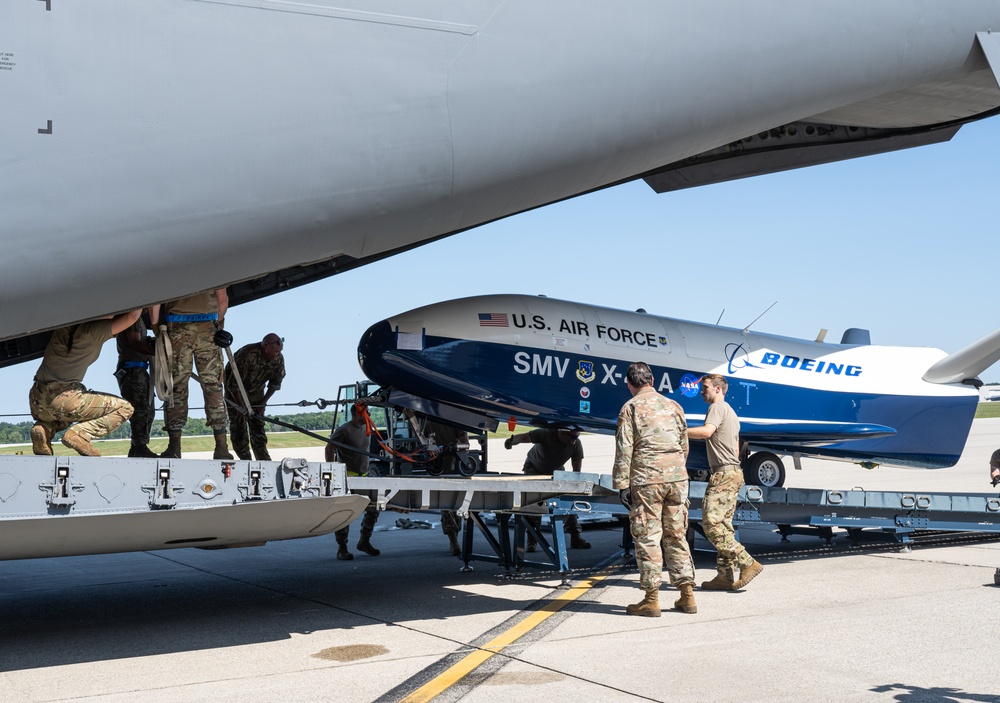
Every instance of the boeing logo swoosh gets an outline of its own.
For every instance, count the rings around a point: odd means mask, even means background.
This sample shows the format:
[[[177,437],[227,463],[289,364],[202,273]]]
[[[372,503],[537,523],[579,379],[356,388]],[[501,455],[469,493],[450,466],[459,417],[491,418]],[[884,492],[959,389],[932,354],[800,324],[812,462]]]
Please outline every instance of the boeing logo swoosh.
[[[748,352],[743,348],[745,343],[729,343],[726,347],[725,353],[728,360],[728,374],[732,375],[738,370],[744,368],[759,368],[750,362]]]

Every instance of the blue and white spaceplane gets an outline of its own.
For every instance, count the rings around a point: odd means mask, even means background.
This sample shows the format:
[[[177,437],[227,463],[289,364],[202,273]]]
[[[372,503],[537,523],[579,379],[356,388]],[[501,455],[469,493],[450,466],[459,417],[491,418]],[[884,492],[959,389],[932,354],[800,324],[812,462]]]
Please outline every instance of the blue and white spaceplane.
[[[693,425],[703,421],[706,407],[699,394],[699,379],[706,373],[720,373],[730,381],[727,399],[741,419],[742,437],[754,451],[746,465],[754,482],[778,485],[785,471],[775,453],[932,468],[954,466],[963,450],[979,399],[976,375],[1000,358],[1000,329],[950,356],[938,349],[871,345],[866,330],[850,330],[840,344],[797,339],[538,297],[511,295],[495,295],[461,299],[423,307],[373,324],[359,343],[359,360],[369,379],[408,393],[496,418],[530,425],[571,427],[613,433],[620,408],[630,396],[623,377],[631,361],[646,361],[654,371],[657,390],[679,402]],[[689,468],[698,455],[693,448]]]

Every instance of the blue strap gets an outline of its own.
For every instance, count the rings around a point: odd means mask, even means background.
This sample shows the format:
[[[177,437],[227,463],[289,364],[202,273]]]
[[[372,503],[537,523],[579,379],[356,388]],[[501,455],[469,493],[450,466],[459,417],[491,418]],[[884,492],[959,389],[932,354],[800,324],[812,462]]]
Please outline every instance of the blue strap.
[[[124,361],[119,364],[119,368],[127,369],[132,368],[138,368],[149,369],[149,362],[141,361]]]
[[[208,321],[215,321],[219,318],[217,313],[208,313],[204,314],[170,314],[166,315],[165,320],[168,323],[203,322]]]

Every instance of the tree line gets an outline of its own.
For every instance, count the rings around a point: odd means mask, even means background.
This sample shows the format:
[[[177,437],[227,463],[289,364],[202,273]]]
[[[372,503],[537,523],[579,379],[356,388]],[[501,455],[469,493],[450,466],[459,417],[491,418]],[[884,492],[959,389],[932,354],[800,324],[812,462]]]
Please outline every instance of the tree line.
[[[278,420],[320,434],[329,434],[334,416],[333,411],[272,416]],[[32,420],[18,423],[0,422],[0,444],[30,444],[30,430],[34,423]],[[186,436],[209,435],[214,431],[205,424],[205,418],[189,417],[182,434]],[[105,439],[129,439],[131,435],[131,425],[127,422],[108,435]],[[151,431],[151,437],[167,437],[162,420],[154,420]],[[286,427],[268,422],[265,427],[267,432],[289,431]],[[372,408],[373,419],[378,422],[376,414],[380,409]],[[346,421],[342,411],[338,423]]]

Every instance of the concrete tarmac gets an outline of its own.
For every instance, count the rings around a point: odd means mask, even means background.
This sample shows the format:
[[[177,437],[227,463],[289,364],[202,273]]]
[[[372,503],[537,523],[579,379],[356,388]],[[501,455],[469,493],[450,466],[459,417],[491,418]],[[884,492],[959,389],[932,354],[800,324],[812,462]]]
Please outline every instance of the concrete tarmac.
[[[993,580],[1000,563],[1000,542],[967,538],[916,547],[907,555],[887,543],[853,547],[841,536],[830,547],[815,537],[794,536],[784,545],[771,529],[743,529],[741,539],[766,567],[763,573],[738,594],[696,590],[699,612],[693,615],[665,610],[659,619],[625,616],[624,606],[641,598],[634,561],[621,559],[621,528],[613,522],[588,523],[585,535],[594,548],[570,551],[574,590],[565,590],[553,570],[531,568],[509,579],[488,561],[473,562],[473,571],[461,571],[431,513],[405,516],[434,522],[434,529],[396,529],[397,513],[383,512],[373,541],[383,554],[338,562],[333,535],[221,552],[191,549],[0,563],[0,702],[144,702],[387,701],[731,701],[1000,702],[1000,589]],[[873,471],[837,462],[806,461],[798,472],[786,461],[789,486],[851,489],[998,493],[988,483],[987,457],[1000,445],[1000,420],[979,420],[958,466],[935,471],[882,467]],[[585,471],[608,472],[614,454],[611,438],[587,436]],[[491,443],[491,469],[518,472],[527,447],[508,450]],[[713,576],[714,554],[696,554],[699,581]],[[660,604],[669,609],[677,591],[665,585]],[[462,679],[446,672],[467,663],[477,656]]]

